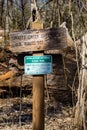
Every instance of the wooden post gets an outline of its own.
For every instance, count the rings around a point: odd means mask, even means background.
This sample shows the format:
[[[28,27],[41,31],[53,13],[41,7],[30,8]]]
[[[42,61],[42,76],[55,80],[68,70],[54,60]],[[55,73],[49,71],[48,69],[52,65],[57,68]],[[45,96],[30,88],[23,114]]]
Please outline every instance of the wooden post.
[[[37,76],[33,76],[33,130],[44,130],[44,75],[39,75]],[[32,55],[43,55],[43,53],[35,53]]]
[[[33,130],[44,130],[44,75],[36,75],[34,76],[33,77]],[[42,56],[40,55],[44,55],[44,53],[42,52],[37,52],[32,54],[35,56],[36,54],[36,56],[38,55]]]
[[[32,54],[35,55],[44,55],[44,50],[57,49],[62,49],[67,47],[66,41],[67,43],[66,28],[64,31],[64,28],[59,29],[61,30],[56,30],[52,29],[48,30],[46,34],[46,31],[42,31],[42,32],[40,36],[40,31],[31,31],[29,32],[25,31],[17,33],[11,33],[10,36],[10,42],[12,51],[17,53],[18,52],[39,51],[35,53]],[[37,76],[33,76],[33,130],[44,130],[44,75],[35,75]],[[30,23],[30,26],[31,30],[36,29],[34,30],[43,29],[43,23],[40,17],[37,6],[36,1],[38,0],[31,0],[31,18],[32,23]],[[63,34],[63,35],[60,34],[64,33]],[[27,33],[28,35],[28,36],[26,35]],[[34,38],[32,37],[35,36]],[[32,32],[34,33],[31,33]],[[41,37],[38,37],[39,36]],[[59,44],[56,44],[57,43]]]
[[[34,76],[33,77],[33,130],[44,130],[44,75],[36,75]],[[31,29],[43,29],[43,23],[41,19],[40,20],[40,16],[36,21],[34,18],[34,22],[31,23]],[[35,12],[34,17],[36,17],[35,15],[37,15],[37,11],[36,7],[34,7],[34,5],[31,7],[31,14],[32,14]],[[34,56],[37,55],[35,56],[40,55],[38,56],[44,55],[44,51],[40,52],[42,51],[34,53],[33,54]],[[32,15],[32,19],[33,19],[33,15]],[[33,12],[32,12],[33,10],[35,11]],[[36,12],[35,10],[36,9]]]
[[[33,130],[44,130],[44,75],[35,75],[37,76],[33,76]],[[44,54],[43,52],[36,52],[38,53],[33,53],[34,57],[36,55],[40,55],[40,56]]]

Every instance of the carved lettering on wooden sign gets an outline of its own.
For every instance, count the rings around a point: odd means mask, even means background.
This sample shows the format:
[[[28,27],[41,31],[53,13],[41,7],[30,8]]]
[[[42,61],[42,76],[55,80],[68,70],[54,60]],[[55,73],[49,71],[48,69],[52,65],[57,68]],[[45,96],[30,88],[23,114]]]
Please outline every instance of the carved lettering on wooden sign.
[[[49,50],[58,49],[62,49],[67,47],[66,30],[63,28],[58,28],[60,29],[54,28],[56,29],[51,28],[53,29],[41,30],[30,30],[19,32],[10,33],[10,42],[11,50],[16,53],[33,51]]]

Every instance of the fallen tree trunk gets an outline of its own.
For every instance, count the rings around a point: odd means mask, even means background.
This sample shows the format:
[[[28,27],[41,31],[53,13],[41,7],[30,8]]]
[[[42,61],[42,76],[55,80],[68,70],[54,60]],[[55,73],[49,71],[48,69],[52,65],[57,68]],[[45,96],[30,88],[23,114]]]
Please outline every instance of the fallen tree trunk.
[[[18,75],[14,75],[14,76],[9,78],[9,79],[1,81],[0,82],[0,87],[2,88],[11,86],[9,87],[20,87],[21,81],[21,75],[17,76]],[[28,87],[28,88],[32,86],[32,76],[22,75],[22,87]]]
[[[6,80],[13,77],[13,76],[17,73],[12,71],[12,70],[10,70],[4,74],[0,75],[0,81]]]

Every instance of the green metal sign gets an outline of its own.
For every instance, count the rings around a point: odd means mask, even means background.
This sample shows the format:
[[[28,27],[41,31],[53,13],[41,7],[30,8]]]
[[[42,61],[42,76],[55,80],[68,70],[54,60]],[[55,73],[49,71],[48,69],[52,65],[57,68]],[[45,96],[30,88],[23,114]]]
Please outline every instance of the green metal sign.
[[[30,75],[34,75],[47,74],[52,73],[52,56],[50,55],[46,55],[44,56],[25,56],[24,59],[24,64],[25,74]]]

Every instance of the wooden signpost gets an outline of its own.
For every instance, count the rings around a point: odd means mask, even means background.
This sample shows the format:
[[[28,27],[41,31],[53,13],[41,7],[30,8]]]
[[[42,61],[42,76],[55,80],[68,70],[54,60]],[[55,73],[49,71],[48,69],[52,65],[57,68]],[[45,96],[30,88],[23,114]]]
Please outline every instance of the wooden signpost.
[[[56,29],[50,29],[44,30],[42,25],[41,20],[39,24],[39,21],[38,20],[39,26],[40,31],[39,29],[38,31],[38,24],[35,22],[33,22],[33,28],[34,30],[19,32],[10,33],[10,43],[11,49],[14,53],[18,53],[25,52],[33,51],[33,56],[42,56],[44,55],[44,51],[47,50],[60,49],[67,48],[67,44],[66,37],[67,37],[66,30],[64,28]],[[43,75],[41,74],[33,75],[32,73],[33,77],[33,130],[44,130],[44,73]],[[40,27],[40,23],[41,24],[41,28]],[[28,69],[30,69],[29,66]]]
[[[62,28],[57,29],[50,29],[44,30],[43,27],[43,22],[40,21],[42,20],[40,20],[32,22],[31,26],[31,30],[27,31],[18,32],[10,33],[10,43],[11,49],[14,53],[18,53],[25,52],[33,51],[33,56],[42,56],[44,55],[44,51],[47,50],[60,49],[67,48],[67,41],[66,37],[67,37],[66,29]],[[33,75],[33,130],[44,130],[44,75],[40,74],[38,75]],[[28,65],[28,69],[30,69],[29,67]],[[33,10],[32,8],[31,12]],[[35,11],[35,8],[34,9]],[[31,13],[32,15],[32,12]],[[35,30],[32,30],[33,29]]]

